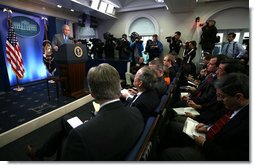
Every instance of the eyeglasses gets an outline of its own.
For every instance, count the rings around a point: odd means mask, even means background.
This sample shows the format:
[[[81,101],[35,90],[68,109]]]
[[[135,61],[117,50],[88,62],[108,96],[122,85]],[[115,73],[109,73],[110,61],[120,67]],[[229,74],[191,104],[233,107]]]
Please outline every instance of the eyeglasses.
[[[215,63],[213,64],[209,62],[208,65],[212,65],[213,66],[217,64]]]

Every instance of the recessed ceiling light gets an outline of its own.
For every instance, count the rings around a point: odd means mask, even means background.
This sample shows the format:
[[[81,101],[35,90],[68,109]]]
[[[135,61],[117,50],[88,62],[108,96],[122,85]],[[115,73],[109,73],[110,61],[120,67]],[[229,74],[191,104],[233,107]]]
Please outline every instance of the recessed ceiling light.
[[[61,5],[57,5],[58,8],[62,8],[62,6]]]
[[[164,0],[154,0],[158,3],[164,3]]]
[[[74,9],[70,9],[71,12],[74,12]]]

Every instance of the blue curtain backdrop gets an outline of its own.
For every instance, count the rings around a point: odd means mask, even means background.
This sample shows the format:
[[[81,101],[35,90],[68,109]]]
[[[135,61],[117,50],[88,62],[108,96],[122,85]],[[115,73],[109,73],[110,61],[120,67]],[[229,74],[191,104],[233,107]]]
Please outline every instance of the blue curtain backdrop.
[[[21,16],[29,18],[33,20],[39,25],[40,29],[39,33],[37,35],[33,36],[21,36],[16,33],[18,42],[19,42],[20,47],[23,61],[25,70],[24,78],[21,80],[19,80],[19,83],[22,84],[34,81],[40,80],[46,78],[48,74],[43,62],[42,55],[42,44],[44,36],[44,27],[43,22],[40,17],[33,16],[20,13],[13,11],[12,17],[19,16]],[[0,56],[4,56],[5,62],[7,68],[8,74],[8,78],[10,83],[10,87],[17,84],[16,80],[16,76],[12,70],[10,65],[6,59],[6,55],[5,51],[7,34],[8,30],[7,21],[7,14],[2,11],[0,11],[0,26],[1,46],[3,51],[2,51],[4,55],[0,55]]]

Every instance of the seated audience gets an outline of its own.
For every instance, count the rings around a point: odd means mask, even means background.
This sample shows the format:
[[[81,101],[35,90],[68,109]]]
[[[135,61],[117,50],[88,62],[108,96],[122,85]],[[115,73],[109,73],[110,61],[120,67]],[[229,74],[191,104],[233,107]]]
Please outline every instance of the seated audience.
[[[159,60],[161,59],[156,59],[158,60],[153,60],[149,62],[149,67],[155,71],[157,78],[157,80],[154,86],[156,90],[158,93],[159,97],[163,97],[161,96],[164,95],[167,89],[167,86],[163,76],[163,65],[161,61]]]
[[[93,67],[89,70],[87,77],[90,94],[94,97],[96,102],[100,104],[100,110],[93,118],[75,128],[71,129],[64,140],[64,144],[62,145],[63,135],[60,134],[56,135],[46,142],[42,148],[35,150],[30,146],[27,146],[27,154],[33,159],[43,160],[47,156],[53,155],[58,149],[55,147],[62,147],[60,160],[83,161],[90,161],[123,160],[132,147],[136,142],[143,130],[144,122],[142,115],[138,109],[134,107],[125,107],[119,99],[121,93],[120,78],[119,74],[116,69],[108,64],[100,64],[99,66]],[[64,125],[62,130],[69,127]]]
[[[137,91],[136,91],[130,88],[128,93],[124,93],[122,94],[123,96],[126,100],[126,105],[131,106],[137,107],[141,112],[145,121],[146,121],[148,117],[156,115],[154,111],[159,104],[160,103],[160,99],[158,94],[154,87],[154,85],[156,81],[156,76],[153,70],[148,67],[149,66],[145,66],[140,69],[139,69],[134,78],[134,85]],[[130,93],[135,96],[130,96]]]
[[[171,55],[172,54],[168,54],[166,55],[165,55],[163,60],[163,64],[167,69],[168,67],[168,71],[169,75],[168,75],[170,79],[170,82],[172,82],[176,75],[176,72],[174,64],[175,62],[175,56]]]
[[[222,111],[219,110],[222,109],[223,105],[221,101],[217,101],[216,103],[212,104],[209,105],[206,109],[201,112],[200,111],[200,115],[195,116],[188,112],[186,112],[186,116],[196,120],[199,122],[208,123],[214,122],[220,114]],[[239,60],[233,59],[228,59],[221,61],[218,68],[216,72],[217,78],[218,80],[222,78],[222,77],[231,73],[244,73],[245,75],[245,72],[243,64],[241,64]],[[197,108],[202,106],[198,106],[195,102],[190,102],[189,105],[190,106],[194,108]]]
[[[215,82],[215,86],[217,95],[217,99],[221,101],[225,106],[228,111],[220,117],[217,121],[212,124],[208,124],[200,123],[195,127],[195,130],[200,133],[203,133],[207,136],[196,136],[192,139],[183,133],[182,130],[178,130],[178,133],[173,127],[169,134],[171,139],[170,141],[172,146],[163,151],[161,157],[162,160],[180,161],[206,161],[204,160],[213,161],[249,161],[249,78],[245,74],[237,73],[232,73],[222,77]]]

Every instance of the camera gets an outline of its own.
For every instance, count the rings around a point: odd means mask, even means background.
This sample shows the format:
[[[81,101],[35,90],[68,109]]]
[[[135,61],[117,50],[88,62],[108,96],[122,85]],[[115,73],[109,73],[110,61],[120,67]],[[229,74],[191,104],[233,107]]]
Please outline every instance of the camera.
[[[173,37],[171,36],[166,37],[164,38],[166,39],[168,43],[172,43]]]
[[[103,34],[104,39],[107,40],[112,40],[114,38],[113,34],[112,34],[108,32],[107,32]]]

